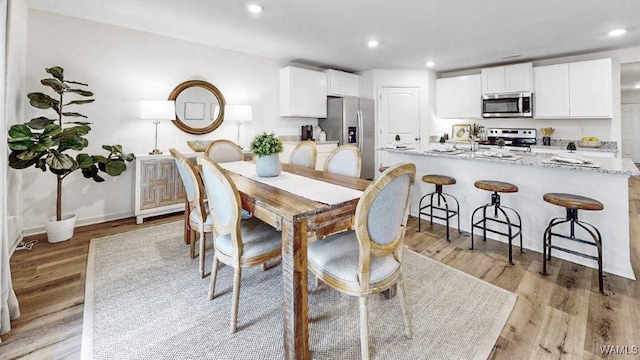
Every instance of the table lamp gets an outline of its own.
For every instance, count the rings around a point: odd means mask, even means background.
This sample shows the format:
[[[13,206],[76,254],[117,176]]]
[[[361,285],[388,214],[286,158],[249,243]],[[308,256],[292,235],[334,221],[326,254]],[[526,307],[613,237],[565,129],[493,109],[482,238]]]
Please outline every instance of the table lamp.
[[[253,120],[252,111],[252,107],[249,105],[225,105],[224,118],[225,121],[235,121],[237,126],[237,143],[240,147],[240,126],[242,122],[247,122]]]
[[[175,102],[170,100],[139,100],[140,110],[140,114],[139,119],[144,120],[153,120],[155,127],[155,145],[153,150],[149,154],[153,155],[162,154],[157,145],[158,135],[157,129],[161,120],[175,120],[176,116],[175,109]]]

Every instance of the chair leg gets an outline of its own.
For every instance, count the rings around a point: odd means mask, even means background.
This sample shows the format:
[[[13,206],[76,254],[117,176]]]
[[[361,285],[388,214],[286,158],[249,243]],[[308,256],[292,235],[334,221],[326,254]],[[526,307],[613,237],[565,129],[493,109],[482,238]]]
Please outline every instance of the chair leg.
[[[209,292],[209,300],[213,299],[215,295],[215,288],[217,276],[218,264],[218,259],[214,253],[213,263],[212,265],[211,278]]]
[[[263,272],[267,270],[267,262],[265,262],[261,264],[261,271],[263,271]]]
[[[200,250],[199,253],[199,271],[201,278],[205,278],[205,245],[206,247],[205,240],[205,235],[203,230],[202,229],[199,233]]]
[[[412,327],[406,300],[406,298],[403,275],[401,275],[398,281],[398,285],[397,287],[400,304],[401,309],[403,317],[403,320],[405,328],[405,335],[408,339],[412,339]]]
[[[365,295],[359,297],[360,321],[360,332],[361,352],[361,356],[362,360],[369,360],[370,356],[369,351],[369,344],[368,323],[368,319],[367,296]]]
[[[241,273],[242,269],[240,267],[235,269],[234,274],[234,279],[233,298],[231,314],[230,332],[235,334],[237,326],[237,317],[239,298],[240,289],[241,281]]]
[[[196,231],[191,228],[190,227],[189,234],[189,239],[190,253],[191,259],[194,259],[196,257],[195,250],[196,236],[195,238],[196,232]]]

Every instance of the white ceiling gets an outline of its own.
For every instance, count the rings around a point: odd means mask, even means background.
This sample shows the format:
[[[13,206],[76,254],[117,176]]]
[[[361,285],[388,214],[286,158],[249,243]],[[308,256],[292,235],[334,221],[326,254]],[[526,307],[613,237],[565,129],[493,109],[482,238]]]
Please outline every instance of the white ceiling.
[[[591,52],[617,48],[640,46],[640,0],[392,0],[225,0],[25,0],[31,8],[112,24],[286,61],[350,71],[374,69],[425,69],[425,61],[432,60],[437,64],[432,68],[440,72]],[[264,5],[265,11],[257,16],[247,13],[246,6],[250,1]],[[613,39],[606,34],[614,28],[627,28],[627,34]],[[375,38],[380,44],[377,49],[369,49],[365,42]],[[520,54],[518,58],[502,58]]]

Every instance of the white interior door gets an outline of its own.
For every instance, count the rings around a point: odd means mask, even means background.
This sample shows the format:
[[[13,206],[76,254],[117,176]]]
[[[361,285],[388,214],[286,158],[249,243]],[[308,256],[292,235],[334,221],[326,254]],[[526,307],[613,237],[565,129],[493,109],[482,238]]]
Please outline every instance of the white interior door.
[[[640,163],[640,104],[622,104],[621,108],[622,128],[622,157],[631,158],[636,163]]]
[[[420,143],[420,92],[418,87],[381,87],[379,92],[378,119],[378,147],[383,147],[387,144],[394,142],[396,135],[400,135],[400,141],[410,146],[418,147]],[[376,167],[389,165],[386,161],[386,152],[380,150],[378,154]]]

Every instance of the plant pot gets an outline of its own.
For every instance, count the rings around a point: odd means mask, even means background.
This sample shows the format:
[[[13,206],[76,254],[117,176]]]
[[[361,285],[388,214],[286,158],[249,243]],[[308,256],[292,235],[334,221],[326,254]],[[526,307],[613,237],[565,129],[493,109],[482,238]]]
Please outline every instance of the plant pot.
[[[256,174],[261,177],[273,177],[277,176],[282,172],[282,168],[278,154],[273,154],[262,156],[257,158],[256,163]]]
[[[546,146],[550,146],[551,142],[550,136],[543,136],[543,145]]]
[[[54,216],[50,218],[45,220],[45,226],[47,234],[47,239],[49,243],[56,243],[68,240],[73,236],[75,227],[76,219],[76,214],[70,214],[68,215],[64,215],[60,221],[56,221],[56,217]]]

